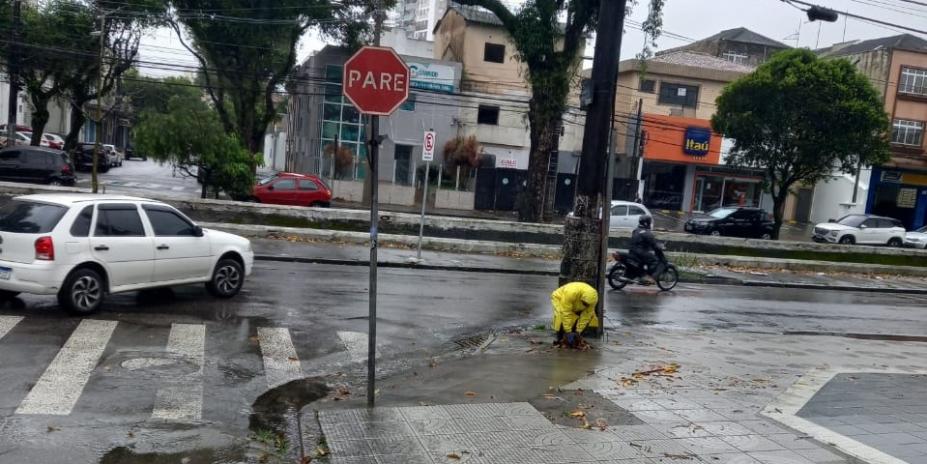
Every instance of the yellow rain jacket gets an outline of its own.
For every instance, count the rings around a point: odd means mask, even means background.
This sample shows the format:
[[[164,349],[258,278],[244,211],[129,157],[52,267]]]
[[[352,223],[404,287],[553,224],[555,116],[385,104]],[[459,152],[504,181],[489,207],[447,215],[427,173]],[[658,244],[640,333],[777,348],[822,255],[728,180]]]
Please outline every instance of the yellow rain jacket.
[[[571,282],[554,291],[551,296],[553,311],[552,329],[556,331],[563,330],[569,333],[575,327],[575,332],[580,333],[587,327],[599,328],[599,323],[595,314],[595,309],[598,298],[598,293],[595,288],[583,282]]]

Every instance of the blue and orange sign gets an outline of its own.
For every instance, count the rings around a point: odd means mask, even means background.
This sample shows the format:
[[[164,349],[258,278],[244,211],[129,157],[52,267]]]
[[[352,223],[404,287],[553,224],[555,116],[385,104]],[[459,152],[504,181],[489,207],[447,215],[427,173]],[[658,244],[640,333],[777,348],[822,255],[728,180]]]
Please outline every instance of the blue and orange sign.
[[[703,165],[718,165],[720,161],[721,135],[711,131],[710,121],[702,119],[652,114],[644,114],[643,130],[646,134],[644,141],[644,160]]]
[[[711,136],[711,130],[703,127],[686,127],[683,143],[683,152],[688,155],[697,156],[706,156],[709,152]]]

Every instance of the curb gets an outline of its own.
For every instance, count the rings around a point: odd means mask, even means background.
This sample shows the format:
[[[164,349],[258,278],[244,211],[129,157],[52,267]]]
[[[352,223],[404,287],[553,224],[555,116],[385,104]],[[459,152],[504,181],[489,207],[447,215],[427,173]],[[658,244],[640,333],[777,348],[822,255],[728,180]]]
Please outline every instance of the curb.
[[[746,280],[709,275],[705,275],[698,278],[688,278],[681,275],[679,282],[710,285],[719,285],[753,287],[805,289],[836,291],[927,295],[927,288],[895,288],[861,287],[838,285],[831,285],[791,282],[770,282],[755,280]],[[475,273],[485,273],[517,275],[559,276],[559,272],[541,270],[494,268],[484,268],[426,264],[394,262],[378,262],[379,268],[430,270]],[[365,267],[369,266],[369,260],[358,260],[319,258],[312,258],[271,255],[255,255],[254,259],[258,261],[351,266]]]

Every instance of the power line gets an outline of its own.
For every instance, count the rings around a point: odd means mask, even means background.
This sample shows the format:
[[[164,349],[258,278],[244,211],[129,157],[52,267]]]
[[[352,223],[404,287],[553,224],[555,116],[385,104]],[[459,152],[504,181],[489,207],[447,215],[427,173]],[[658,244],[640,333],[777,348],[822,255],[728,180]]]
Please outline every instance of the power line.
[[[927,30],[923,30],[910,27],[889,22],[863,16],[844,11],[839,13],[849,17],[873,23],[917,33],[927,35]],[[786,3],[795,3],[809,7],[815,7],[824,8],[817,5],[800,0],[780,0]]]

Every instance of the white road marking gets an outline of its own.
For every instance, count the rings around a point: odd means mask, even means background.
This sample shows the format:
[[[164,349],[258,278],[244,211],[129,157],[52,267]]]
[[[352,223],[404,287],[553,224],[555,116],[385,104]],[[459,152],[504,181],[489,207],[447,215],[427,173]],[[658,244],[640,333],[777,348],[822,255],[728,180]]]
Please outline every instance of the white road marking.
[[[265,375],[268,385],[272,388],[303,376],[303,371],[288,329],[284,328],[258,328],[258,337],[263,359]]]
[[[0,340],[14,327],[23,319],[23,317],[15,316],[0,316]]]
[[[174,191],[182,191],[186,188],[181,186],[177,186],[175,187],[171,187],[171,190]]]
[[[147,189],[156,190],[162,187],[162,185],[160,184],[153,183],[151,184],[145,184],[144,188],[145,187]]]
[[[136,187],[142,184],[139,183],[137,182],[126,182],[120,185],[127,187]]]
[[[369,339],[367,334],[362,332],[342,331],[338,331],[337,334],[354,362],[364,361],[367,359],[367,355]]]
[[[803,376],[773,402],[765,407],[761,414],[808,435],[823,443],[828,443],[845,453],[871,464],[908,464],[908,462],[883,452],[804,418],[798,416],[797,414],[817,392],[839,373],[923,374],[927,374],[927,370],[914,369],[834,368],[832,369],[812,371]]]
[[[170,384],[163,387],[158,390],[152,415],[152,419],[171,421],[199,421],[202,415],[203,395],[203,374],[206,326],[202,324],[172,324],[166,350],[177,359],[192,363],[195,368],[191,373],[172,378]]]
[[[16,411],[17,414],[34,414],[69,415],[75,405],[108,343],[117,325],[117,321],[109,321],[84,319],[78,326]]]

